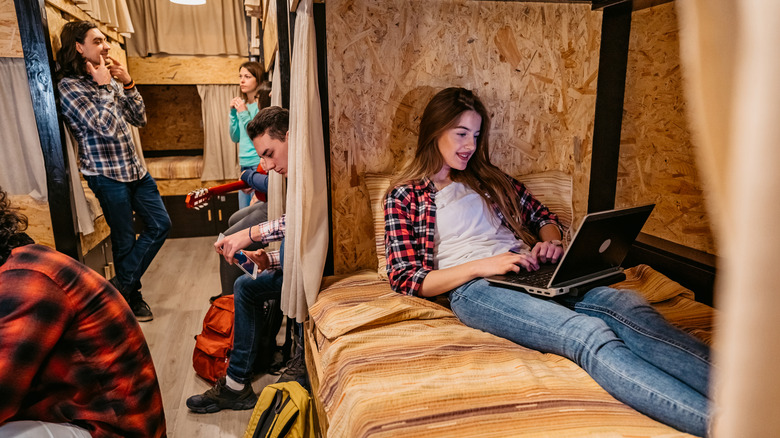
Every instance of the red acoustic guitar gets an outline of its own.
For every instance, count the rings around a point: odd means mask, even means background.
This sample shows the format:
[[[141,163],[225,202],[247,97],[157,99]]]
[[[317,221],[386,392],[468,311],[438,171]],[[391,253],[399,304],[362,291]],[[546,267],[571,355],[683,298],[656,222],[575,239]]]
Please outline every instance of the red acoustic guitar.
[[[203,188],[192,191],[186,195],[185,202],[187,208],[194,209],[198,209],[206,207],[211,197],[221,195],[242,189],[249,188],[248,184],[241,180],[208,188]],[[255,191],[256,198],[260,201],[267,202],[267,194],[259,191]],[[265,170],[259,165],[257,171],[263,174],[267,174]]]

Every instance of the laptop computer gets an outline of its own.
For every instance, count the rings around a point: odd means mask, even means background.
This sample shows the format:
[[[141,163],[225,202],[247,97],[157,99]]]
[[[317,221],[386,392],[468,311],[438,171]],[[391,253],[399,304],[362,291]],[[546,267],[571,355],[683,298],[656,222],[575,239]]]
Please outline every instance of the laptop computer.
[[[542,264],[538,271],[528,272],[522,267],[520,273],[511,273],[485,278],[494,285],[513,288],[535,294],[551,297],[566,294],[576,294],[587,291],[597,286],[608,285],[626,279],[621,265],[633,243],[644,225],[655,205],[651,205],[593,213],[586,215],[580,227],[573,238],[567,250],[557,265]]]

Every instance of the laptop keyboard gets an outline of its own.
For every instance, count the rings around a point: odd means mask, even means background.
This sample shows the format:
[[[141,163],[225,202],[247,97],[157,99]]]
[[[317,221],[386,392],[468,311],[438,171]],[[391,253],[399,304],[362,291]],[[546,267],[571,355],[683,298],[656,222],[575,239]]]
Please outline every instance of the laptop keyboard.
[[[539,271],[529,272],[521,269],[520,273],[510,273],[505,276],[507,281],[521,286],[525,285],[543,288],[547,287],[555,271],[554,269],[543,271]]]

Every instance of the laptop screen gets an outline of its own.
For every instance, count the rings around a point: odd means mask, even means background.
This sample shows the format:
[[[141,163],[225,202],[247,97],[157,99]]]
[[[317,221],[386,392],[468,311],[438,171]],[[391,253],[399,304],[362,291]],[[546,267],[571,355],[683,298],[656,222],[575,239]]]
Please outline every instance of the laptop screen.
[[[587,215],[574,237],[566,253],[559,264],[550,286],[555,286],[582,277],[603,271],[619,268],[655,205],[647,205],[639,207],[593,213]]]

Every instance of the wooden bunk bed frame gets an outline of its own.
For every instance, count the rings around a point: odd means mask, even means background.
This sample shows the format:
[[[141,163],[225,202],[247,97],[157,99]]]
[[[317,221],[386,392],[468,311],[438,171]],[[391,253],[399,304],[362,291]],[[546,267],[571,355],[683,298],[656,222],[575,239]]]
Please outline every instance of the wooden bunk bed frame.
[[[665,3],[672,0],[545,0],[549,3],[591,3],[593,9],[603,9],[603,16],[593,140],[593,148],[588,203],[588,212],[613,209],[615,199],[631,17],[633,11]],[[52,79],[54,65],[45,12],[38,2],[14,0],[37,125],[46,168],[53,231],[56,249],[77,259],[81,256],[80,241],[76,233],[65,159],[63,134],[60,130],[60,118],[55,101],[55,89]],[[652,236],[641,234],[627,260],[627,265],[647,263],[695,292],[698,300],[706,304],[712,304],[712,291],[714,284],[716,258],[709,254]],[[274,0],[278,2],[277,15],[277,26],[282,95],[282,106],[289,108],[290,65],[294,14],[289,13],[286,0]],[[325,5],[317,2],[314,8],[315,27],[317,32],[319,89],[321,94],[323,126],[329,126],[327,64],[325,25]],[[330,145],[329,130],[325,129],[324,137],[328,184],[330,187]],[[331,241],[324,275],[333,274],[333,250]],[[328,218],[332,232],[332,217]],[[331,211],[330,190],[328,202]]]
[[[590,3],[593,9],[603,10],[590,183],[588,201],[588,212],[612,209],[615,205],[616,188],[631,19],[633,11],[665,3],[672,0],[540,0],[547,3]],[[45,14],[37,2],[15,0],[16,9],[37,123],[46,165],[53,228],[57,250],[79,259],[80,243],[75,230],[63,151],[64,142],[59,129],[59,117],[54,100],[55,90],[51,81],[53,66]],[[711,305],[715,273],[715,256],[649,235],[641,234],[629,256],[626,265],[648,264],[695,293],[697,301]],[[290,66],[294,15],[288,12],[287,0],[277,0],[277,30],[283,107],[289,108]],[[313,7],[317,40],[318,74],[323,126],[329,126],[327,59],[324,4],[318,3]],[[324,129],[324,139],[328,187],[331,186],[329,129]],[[332,275],[334,271],[333,244],[331,238],[324,275]],[[332,234],[331,191],[328,189],[329,225]],[[306,341],[306,355],[309,363],[316,353]],[[320,384],[314,374],[312,383],[316,386]],[[319,419],[325,421],[322,428],[327,428],[327,419]]]
[[[617,175],[631,17],[633,11],[665,3],[672,0],[545,0],[549,3],[590,3],[593,9],[603,9],[603,16],[593,140],[593,150],[588,202],[588,212],[613,209],[617,183]],[[53,230],[57,249],[77,259],[81,253],[79,240],[75,230],[64,154],[64,140],[60,131],[59,116],[55,102],[55,88],[52,81],[53,61],[45,13],[38,2],[14,0],[38,129],[46,167]],[[626,264],[648,263],[695,292],[698,300],[711,305],[715,274],[715,256],[652,236],[641,234],[629,256]],[[274,0],[278,2],[277,25],[283,107],[289,108],[290,65],[294,14],[288,12],[286,0]],[[323,126],[329,126],[327,64],[325,25],[325,7],[323,3],[315,3],[314,14],[317,36],[319,89],[321,94]],[[331,242],[324,275],[333,274],[333,251]],[[326,165],[330,170],[330,147],[329,130],[325,129]],[[330,171],[327,176],[330,187]],[[332,230],[332,216],[329,220]]]

